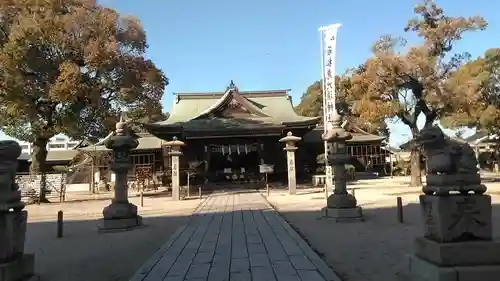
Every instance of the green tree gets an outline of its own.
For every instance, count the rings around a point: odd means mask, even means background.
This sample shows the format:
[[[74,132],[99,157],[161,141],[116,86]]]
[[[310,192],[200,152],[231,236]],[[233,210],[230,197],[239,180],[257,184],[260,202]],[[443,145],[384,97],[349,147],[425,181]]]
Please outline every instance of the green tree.
[[[97,4],[95,0],[57,0],[35,1],[2,0],[0,5],[0,111],[2,116],[0,126],[10,136],[33,143],[31,173],[42,174],[40,201],[45,201],[45,162],[47,154],[46,145],[52,136],[61,133],[75,139],[89,138],[95,139],[103,136],[113,124],[122,108],[132,108],[144,116],[150,116],[161,112],[160,101],[168,81],[162,72],[148,59],[144,57],[147,46],[145,33],[139,21],[132,16],[122,16],[116,11]]]
[[[425,0],[414,8],[416,17],[408,22],[405,31],[415,33],[423,42],[419,45],[406,48],[405,39],[388,36],[384,36],[374,44],[372,57],[367,60],[362,67],[363,71],[355,74],[351,77],[352,85],[350,93],[355,101],[354,111],[366,120],[379,120],[380,116],[397,119],[410,128],[413,137],[418,134],[417,119],[422,113],[425,117],[425,125],[432,124],[447,112],[452,112],[456,109],[450,101],[455,95],[448,90],[447,83],[450,78],[470,56],[466,53],[453,53],[452,49],[456,42],[462,39],[465,32],[485,29],[487,24],[483,17],[477,16],[468,18],[447,16],[433,1]],[[420,150],[413,147],[411,158],[411,186],[421,185]]]

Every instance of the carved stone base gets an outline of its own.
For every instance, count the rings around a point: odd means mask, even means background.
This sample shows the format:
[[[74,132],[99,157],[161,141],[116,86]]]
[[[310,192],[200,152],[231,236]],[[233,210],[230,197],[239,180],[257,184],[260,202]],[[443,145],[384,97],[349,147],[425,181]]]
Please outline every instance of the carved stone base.
[[[419,281],[495,281],[499,280],[500,272],[500,265],[469,266],[442,267],[412,255],[409,258],[409,272],[407,278],[404,280]]]
[[[327,200],[327,206],[328,208],[339,209],[349,209],[356,208],[357,206],[357,201],[355,197],[353,195],[349,194],[336,194],[334,193],[329,196]]]
[[[17,259],[13,261],[6,263],[0,263],[0,281],[17,281],[32,280],[34,273],[34,254],[25,254]]]
[[[128,231],[138,227],[142,226],[142,217],[140,216],[135,216],[130,218],[114,219],[102,219],[100,224],[99,227],[99,232],[115,232]]]
[[[424,195],[420,195],[420,205],[424,220],[424,236],[432,240],[443,243],[446,242],[453,242],[479,240],[492,240],[492,219],[491,198],[487,195],[471,195],[454,195],[446,196]]]
[[[472,241],[464,242],[440,243],[421,237],[420,237],[415,240],[415,256],[440,266],[468,266],[491,265],[500,265],[500,242],[496,241]]]
[[[485,193],[487,189],[485,185],[481,184],[481,179],[479,174],[460,174],[448,175],[442,174],[438,175],[434,174],[430,174],[426,176],[426,186],[424,186],[422,190],[424,194],[429,195],[433,194],[442,196],[447,195],[451,192],[458,192],[462,194],[466,194],[470,192],[474,192],[476,194],[481,194]]]
[[[23,211],[19,212],[14,212],[0,213],[0,262],[4,262],[12,260],[15,257],[23,253],[24,249],[25,237],[27,221],[27,211]]]
[[[128,202],[124,203],[120,203],[112,202],[110,205],[106,206],[103,210],[103,215],[105,220],[121,219],[125,219],[130,218],[137,216],[137,208],[138,207],[133,204]]]
[[[359,206],[357,206],[353,208],[332,208],[326,207],[322,208],[322,212],[325,216],[327,218],[335,219],[336,222],[341,222],[360,221],[364,221],[364,219],[362,213],[362,208]]]

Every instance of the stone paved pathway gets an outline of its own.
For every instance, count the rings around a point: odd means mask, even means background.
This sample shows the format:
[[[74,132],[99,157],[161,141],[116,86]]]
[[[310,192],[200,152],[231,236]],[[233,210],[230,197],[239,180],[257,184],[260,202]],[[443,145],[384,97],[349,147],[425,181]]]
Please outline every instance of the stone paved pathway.
[[[337,281],[341,280],[307,244],[269,205],[259,193],[242,191],[214,194],[207,198],[196,210],[189,224],[176,232],[172,237],[136,274],[130,281],[275,281]]]

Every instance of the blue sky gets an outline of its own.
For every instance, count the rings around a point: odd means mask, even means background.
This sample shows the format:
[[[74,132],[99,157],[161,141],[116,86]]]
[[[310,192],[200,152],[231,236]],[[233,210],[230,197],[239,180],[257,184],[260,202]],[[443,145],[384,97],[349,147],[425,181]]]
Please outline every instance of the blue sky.
[[[363,62],[370,54],[370,46],[381,34],[403,34],[403,27],[412,14],[416,0],[342,1],[326,0],[204,0],[101,0],[102,4],[116,9],[123,14],[132,14],[140,19],[147,33],[150,47],[147,54],[168,76],[171,83],[166,89],[163,102],[166,111],[171,108],[173,92],[218,91],[224,90],[232,78],[241,90],[290,89],[294,103],[298,103],[302,94],[309,85],[321,77],[320,47],[318,27],[334,23],[343,23],[338,35],[337,56],[337,73]],[[500,20],[495,15],[500,8],[500,2],[488,0],[437,0],[449,15],[467,15],[482,14],[490,23],[487,31],[467,35],[457,47],[458,51],[468,51],[474,56],[481,55],[488,47],[500,47],[493,44],[500,27]],[[404,125],[391,125],[391,143],[402,143],[409,133]]]

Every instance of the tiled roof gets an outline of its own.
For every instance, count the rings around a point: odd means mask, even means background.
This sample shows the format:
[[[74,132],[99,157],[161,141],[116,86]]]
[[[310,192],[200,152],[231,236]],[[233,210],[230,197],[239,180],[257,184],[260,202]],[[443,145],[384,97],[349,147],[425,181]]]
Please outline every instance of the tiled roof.
[[[66,149],[64,150],[51,150],[47,151],[47,155],[46,160],[48,162],[59,162],[70,161],[80,152],[77,150],[70,149]],[[31,155],[27,153],[22,153],[18,158],[18,160],[31,162]]]
[[[134,137],[136,137],[139,143],[138,146],[133,150],[141,150],[158,149],[162,147],[163,140],[149,134],[140,133],[138,134],[134,134]],[[80,148],[78,150],[89,152],[96,151],[108,151],[109,149],[105,147],[105,142],[110,138],[115,135],[115,132],[112,132],[105,138],[99,142],[95,146],[91,145],[86,147]]]
[[[287,90],[255,92],[240,92],[236,89],[229,89],[225,92],[211,93],[177,94],[169,118],[165,121],[149,124],[153,126],[174,125],[186,125],[185,130],[190,126],[187,122],[191,123],[194,119],[198,119],[221,106],[224,106],[230,99],[235,98],[246,107],[254,113],[257,118],[268,118],[265,123],[268,124],[281,124],[289,122],[308,122],[315,123],[320,117],[306,117],[297,115],[293,108],[292,102]],[[221,121],[204,124],[207,125],[215,125],[219,128],[225,128],[225,126],[220,127],[221,122],[225,122],[229,123],[232,121]],[[193,124],[194,127],[199,128],[197,125]],[[201,122],[194,122],[198,124]]]

